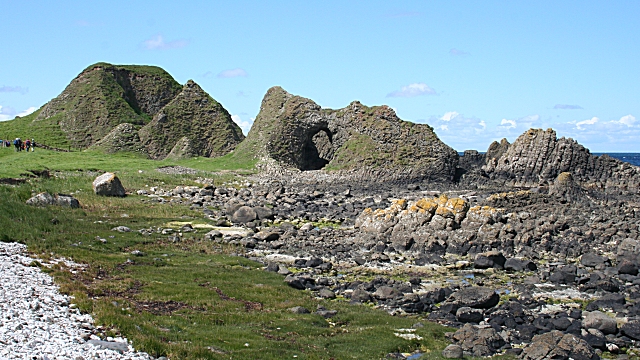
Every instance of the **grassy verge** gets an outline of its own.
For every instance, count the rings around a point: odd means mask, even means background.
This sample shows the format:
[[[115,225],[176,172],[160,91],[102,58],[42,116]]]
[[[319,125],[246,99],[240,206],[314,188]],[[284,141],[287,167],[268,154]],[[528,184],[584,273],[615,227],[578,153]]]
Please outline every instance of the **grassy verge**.
[[[92,313],[106,335],[120,334],[131,340],[135,347],[156,356],[164,355],[174,359],[380,359],[390,352],[421,349],[430,356],[422,358],[439,358],[440,351],[445,345],[444,333],[448,329],[413,317],[393,317],[380,310],[349,304],[343,300],[322,300],[314,298],[309,292],[295,290],[285,285],[282,276],[263,271],[260,264],[232,255],[240,249],[202,241],[203,233],[185,233],[180,242],[173,242],[160,233],[144,236],[135,231],[144,228],[157,228],[173,221],[207,222],[199,213],[189,210],[186,206],[143,202],[144,198],[135,195],[124,198],[103,198],[93,194],[90,184],[96,174],[76,170],[98,169],[118,172],[125,187],[131,190],[144,186],[190,184],[187,176],[165,175],[152,171],[159,163],[125,154],[107,157],[96,153],[54,153],[42,151],[26,154],[0,150],[0,177],[14,176],[37,165],[67,171],[52,179],[35,179],[17,186],[0,185],[0,240],[24,242],[43,265],[53,258],[66,257],[87,266],[81,271],[72,272],[63,265],[42,268],[54,276],[62,291],[73,296],[81,310]],[[72,193],[83,206],[79,209],[27,207],[25,200],[40,191]],[[313,311],[319,306],[338,311],[337,316],[327,320],[317,314],[294,314],[287,309],[296,306],[303,306]],[[415,331],[423,340],[405,340],[394,335],[395,329],[408,328],[420,320],[426,325]],[[122,225],[134,230],[124,234],[110,229]],[[144,256],[132,256],[132,250],[142,251]],[[192,167],[198,166],[197,160],[193,160]]]

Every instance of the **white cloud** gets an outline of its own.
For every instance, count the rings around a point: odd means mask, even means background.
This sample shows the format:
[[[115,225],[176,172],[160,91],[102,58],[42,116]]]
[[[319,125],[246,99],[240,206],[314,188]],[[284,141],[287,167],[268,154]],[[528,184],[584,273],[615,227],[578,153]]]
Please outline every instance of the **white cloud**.
[[[448,125],[444,124],[443,124],[439,126],[440,129],[445,131],[449,131]]]
[[[424,83],[413,83],[408,85],[401,88],[401,90],[397,90],[387,94],[387,97],[413,97],[425,95],[437,95],[437,92]]]
[[[25,116],[30,114],[36,110],[38,109],[35,107],[30,107],[27,109],[21,112],[17,113],[14,108],[8,107],[4,107],[0,105],[0,121],[5,121],[14,119],[17,116]]]
[[[234,68],[236,69],[231,69],[225,70],[221,72],[216,76],[219,78],[227,78],[242,77],[246,77],[247,75],[246,71],[244,69],[240,68]]]
[[[240,115],[235,114],[231,116],[232,120],[242,129],[244,135],[246,136],[251,128],[252,125],[255,119],[251,117],[249,121],[243,120],[240,116]]]
[[[627,125],[628,127],[632,127],[636,121],[636,118],[633,116],[629,114],[629,115],[624,116],[618,121],[619,123]]]
[[[171,41],[165,41],[162,35],[157,35],[142,42],[142,47],[148,50],[160,50],[175,49],[184,47],[188,45],[188,40],[183,39],[179,39]]]
[[[477,124],[481,126],[483,130],[486,128],[486,124],[484,120],[482,120]]]
[[[595,117],[591,117],[593,118],[581,121],[580,121],[575,124],[577,129],[580,130],[585,130],[585,126],[584,128],[583,125],[592,125],[596,124],[599,120],[599,118]]]
[[[29,108],[17,114],[16,116],[20,116],[21,117],[26,116],[34,112],[34,111],[38,109],[35,107],[29,107]]]
[[[460,114],[455,111],[450,111],[452,112],[446,112],[440,119],[444,121],[449,121],[454,118],[458,116]]]
[[[517,124],[515,120],[502,119],[500,126],[502,126],[506,127],[506,129],[516,128]]]

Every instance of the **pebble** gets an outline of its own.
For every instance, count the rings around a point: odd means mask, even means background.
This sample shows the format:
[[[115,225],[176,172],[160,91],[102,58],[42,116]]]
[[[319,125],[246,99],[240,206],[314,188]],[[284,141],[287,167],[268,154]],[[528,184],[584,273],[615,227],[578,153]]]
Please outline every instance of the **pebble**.
[[[30,265],[34,260],[26,255],[26,245],[0,242],[0,360],[15,359],[46,359],[51,360],[74,359],[109,359],[148,360],[152,359],[147,353],[136,352],[126,339],[120,338],[97,340],[90,340],[94,345],[85,340],[95,337],[86,328],[93,328],[93,320],[90,315],[81,313],[70,306],[70,298],[60,293],[52,278],[38,268]]]

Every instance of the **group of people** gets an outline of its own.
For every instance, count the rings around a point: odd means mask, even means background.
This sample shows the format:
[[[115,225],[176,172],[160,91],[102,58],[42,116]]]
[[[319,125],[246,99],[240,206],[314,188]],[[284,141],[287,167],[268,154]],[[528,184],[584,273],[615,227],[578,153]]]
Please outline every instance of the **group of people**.
[[[35,150],[36,144],[33,139],[29,139],[23,140],[17,137],[14,141],[8,140],[4,140],[0,139],[0,147],[9,147],[14,146],[17,152],[22,151],[32,152]]]

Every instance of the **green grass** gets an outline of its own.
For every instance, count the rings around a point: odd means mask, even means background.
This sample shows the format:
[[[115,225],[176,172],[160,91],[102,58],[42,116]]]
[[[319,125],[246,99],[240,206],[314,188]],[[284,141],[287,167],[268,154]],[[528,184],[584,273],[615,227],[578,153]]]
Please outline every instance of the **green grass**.
[[[148,178],[152,180],[161,178],[161,174],[155,170],[160,167],[180,165],[208,172],[229,172],[250,173],[255,171],[255,160],[247,159],[241,163],[234,160],[233,153],[217,158],[211,158],[199,157],[181,160],[167,160],[159,161],[151,160],[140,154],[121,152],[113,154],[105,154],[96,150],[76,151],[68,153],[52,151],[37,148],[35,152],[17,152],[12,148],[0,148],[0,178],[13,177],[21,177],[30,170],[36,170],[49,169],[53,171],[85,171],[90,170],[115,172],[122,177],[124,182],[128,179],[139,179],[141,183]]]
[[[294,359],[380,359],[390,352],[428,351],[428,358],[439,358],[441,349],[447,344],[443,334],[448,329],[416,317],[399,317],[365,306],[351,305],[343,300],[317,300],[310,292],[295,290],[285,285],[282,276],[262,270],[260,264],[232,255],[243,249],[202,241],[203,233],[186,233],[181,243],[169,242],[166,235],[156,234],[144,236],[135,231],[142,228],[159,227],[173,221],[200,223],[209,221],[200,213],[189,210],[187,206],[142,202],[147,198],[135,195],[124,198],[108,198],[95,196],[90,187],[95,174],[75,170],[92,168],[117,172],[126,188],[132,190],[147,186],[172,186],[192,183],[191,177],[166,175],[153,171],[160,163],[127,154],[108,156],[93,152],[59,153],[42,151],[26,154],[3,149],[0,153],[0,177],[13,176],[27,169],[42,166],[62,170],[55,179],[38,179],[16,186],[0,185],[0,240],[26,243],[31,253],[45,264],[50,258],[67,257],[89,266],[75,275],[63,267],[43,268],[54,276],[62,291],[74,296],[74,301],[81,310],[92,314],[108,335],[122,335],[131,340],[136,348],[156,356],[164,355],[174,359]],[[81,209],[51,208],[35,208],[25,205],[26,198],[41,191],[72,193],[81,203]],[[302,306],[314,311],[318,305],[338,311],[338,315],[328,321],[315,314],[292,314],[288,308]],[[408,328],[419,321],[426,325],[415,332],[424,339],[409,341],[394,336],[394,329]],[[192,159],[190,165],[210,169],[233,165],[228,159],[213,163]],[[120,224],[135,230],[129,233],[110,231]],[[144,252],[146,256],[136,257],[129,253],[135,249]],[[261,304],[253,308],[246,308],[246,302]]]

